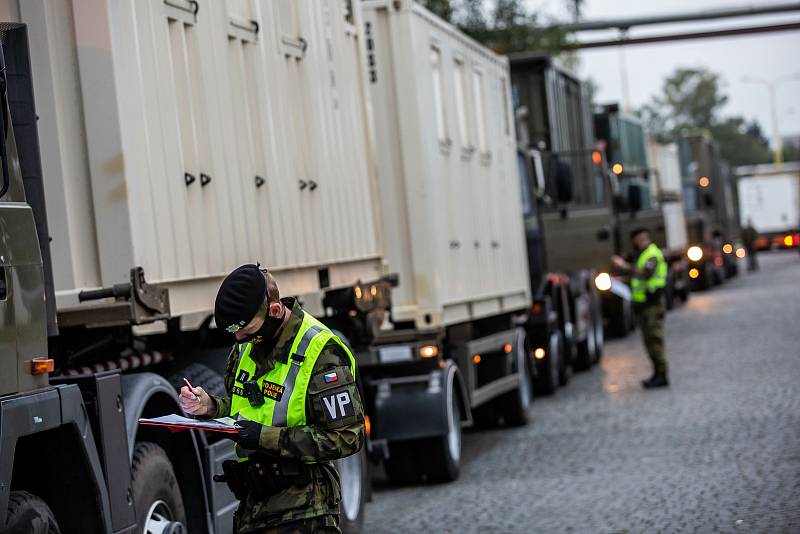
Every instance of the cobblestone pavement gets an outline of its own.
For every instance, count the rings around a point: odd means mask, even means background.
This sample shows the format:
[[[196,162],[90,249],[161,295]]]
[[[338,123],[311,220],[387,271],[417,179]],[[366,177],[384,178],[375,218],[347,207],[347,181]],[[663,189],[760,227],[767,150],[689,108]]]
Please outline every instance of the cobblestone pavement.
[[[753,275],[746,273],[709,292],[692,295],[687,306],[670,313],[667,320],[667,352],[671,367],[671,388],[644,392],[639,384],[651,371],[637,334],[608,343],[601,367],[573,376],[571,383],[554,397],[537,399],[531,408],[532,422],[522,428],[466,433],[461,477],[455,483],[414,487],[378,487],[367,511],[366,532],[540,532],[609,533],[670,532],[800,532],[800,258],[797,253],[761,254],[762,271]]]

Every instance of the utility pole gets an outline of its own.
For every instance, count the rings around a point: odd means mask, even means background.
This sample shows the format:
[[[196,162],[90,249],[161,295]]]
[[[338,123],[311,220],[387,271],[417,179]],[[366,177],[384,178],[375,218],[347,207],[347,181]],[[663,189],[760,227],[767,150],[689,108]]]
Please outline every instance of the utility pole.
[[[743,77],[742,81],[746,83],[752,83],[761,84],[767,87],[769,94],[774,152],[774,163],[777,171],[781,173],[783,160],[782,153],[782,141],[778,124],[778,119],[775,89],[782,83],[794,80],[800,80],[800,72],[794,74],[778,78],[770,82],[759,78],[749,77]]]
[[[618,45],[619,59],[619,64],[621,80],[622,100],[623,109],[626,113],[631,111],[631,105],[628,74],[625,54],[623,45]],[[625,41],[628,37],[628,28],[620,28],[620,41]]]

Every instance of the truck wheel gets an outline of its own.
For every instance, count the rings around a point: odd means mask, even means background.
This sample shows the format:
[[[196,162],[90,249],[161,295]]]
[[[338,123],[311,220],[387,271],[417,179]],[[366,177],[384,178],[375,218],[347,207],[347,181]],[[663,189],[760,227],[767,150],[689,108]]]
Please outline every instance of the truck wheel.
[[[461,413],[455,385],[455,372],[451,372],[448,377],[446,405],[447,431],[444,435],[419,441],[418,458],[422,461],[423,471],[429,482],[439,483],[457,480],[459,474],[462,443]]]
[[[598,301],[594,311],[594,320],[595,350],[593,356],[594,364],[599,363],[602,357],[604,348],[604,327],[601,307]]]
[[[196,387],[201,386],[210,395],[225,397],[227,394],[223,378],[220,374],[203,364],[199,363],[191,363],[179,371],[172,374],[168,379],[178,393],[184,385],[183,378],[186,377],[192,385]]]
[[[540,367],[535,387],[536,394],[541,395],[550,395],[556,392],[559,384],[559,374],[561,355],[561,350],[560,337],[558,332],[553,332],[550,337],[548,350],[544,359],[540,361]]]
[[[516,369],[520,377],[519,386],[514,390],[503,395],[500,399],[503,417],[506,426],[522,426],[528,423],[528,412],[532,399],[532,388],[529,369],[526,335],[522,329],[518,329],[513,348],[516,360]]]
[[[46,502],[33,494],[23,491],[12,491],[9,495],[6,529],[2,532],[9,534],[60,534],[60,530],[53,514]]]
[[[341,490],[340,517],[340,528],[344,534],[357,534],[362,531],[368,479],[368,471],[366,451],[363,446],[358,453],[336,461],[336,468],[339,474]]]
[[[571,358],[572,350],[570,343],[565,336],[562,336],[561,341],[561,351],[559,355],[558,368],[558,380],[559,386],[566,386],[572,374],[572,368],[569,362]]]
[[[389,457],[384,460],[384,469],[388,478],[391,483],[401,485],[410,484],[418,482],[421,477],[419,466],[415,457],[415,442],[389,442]]]
[[[590,369],[594,361],[594,355],[596,351],[595,344],[596,340],[594,330],[594,322],[590,314],[589,324],[587,326],[587,333],[585,339],[579,342],[577,346],[577,357],[575,363],[575,370],[586,370]]]
[[[136,515],[138,532],[149,534],[168,532],[175,534],[187,534],[185,509],[177,480],[171,463],[165,451],[154,442],[138,442],[134,448],[132,464],[132,490]]]

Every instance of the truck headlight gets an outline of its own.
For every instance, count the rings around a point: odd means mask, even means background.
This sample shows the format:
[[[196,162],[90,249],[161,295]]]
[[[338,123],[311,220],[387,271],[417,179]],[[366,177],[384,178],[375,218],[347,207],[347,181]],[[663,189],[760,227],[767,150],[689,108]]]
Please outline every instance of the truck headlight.
[[[696,262],[702,259],[703,255],[702,249],[698,246],[691,246],[687,251],[687,256],[689,260]]]
[[[420,357],[427,359],[434,358],[438,356],[439,350],[438,346],[434,345],[425,345],[419,348],[419,353]]]
[[[611,287],[611,278],[609,274],[604,272],[600,272],[595,278],[594,283],[598,290],[603,291],[608,291]]]

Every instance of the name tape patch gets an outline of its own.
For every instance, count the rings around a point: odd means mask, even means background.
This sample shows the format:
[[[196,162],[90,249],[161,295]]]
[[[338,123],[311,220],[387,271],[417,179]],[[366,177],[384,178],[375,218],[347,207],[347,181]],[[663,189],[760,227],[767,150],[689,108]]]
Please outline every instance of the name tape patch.
[[[355,412],[350,395],[348,391],[337,392],[322,397],[325,414],[329,421],[333,421],[348,417],[355,416]]]
[[[284,392],[285,388],[283,385],[265,381],[262,387],[262,392],[264,396],[276,401],[280,401]]]
[[[338,376],[336,372],[334,371],[330,372],[323,375],[323,379],[325,383],[330,383],[335,382],[338,380]]]
[[[247,382],[249,378],[249,374],[246,370],[242,369],[239,373],[236,379],[237,382],[243,383]]]

